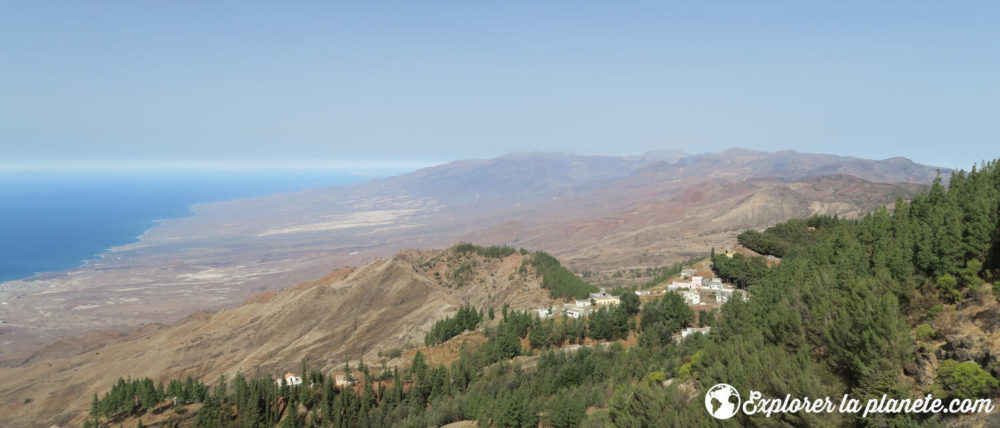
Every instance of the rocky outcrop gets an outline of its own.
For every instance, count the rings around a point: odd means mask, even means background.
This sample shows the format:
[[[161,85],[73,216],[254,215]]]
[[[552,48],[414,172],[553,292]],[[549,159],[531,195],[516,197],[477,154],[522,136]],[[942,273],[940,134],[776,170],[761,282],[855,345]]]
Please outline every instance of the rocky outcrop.
[[[939,323],[948,324],[939,327],[946,333],[941,335],[941,343],[936,352],[937,360],[949,359],[961,362],[974,361],[994,376],[1000,378],[1000,305],[992,294],[988,294],[989,284],[981,292],[977,292],[956,309],[953,315]]]
[[[933,383],[938,364],[938,359],[934,352],[922,346],[914,357],[914,360],[903,367],[904,373],[912,378],[922,388],[928,387]]]

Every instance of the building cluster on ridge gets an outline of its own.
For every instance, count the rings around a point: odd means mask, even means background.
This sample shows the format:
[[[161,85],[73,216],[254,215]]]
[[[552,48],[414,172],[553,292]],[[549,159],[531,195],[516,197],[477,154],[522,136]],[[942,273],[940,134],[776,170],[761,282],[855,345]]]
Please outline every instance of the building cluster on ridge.
[[[735,294],[740,294],[743,300],[747,299],[747,294],[728,284],[724,284],[721,278],[707,278],[697,275],[697,271],[693,269],[683,269],[680,274],[680,281],[674,281],[664,289],[656,291],[644,290],[635,290],[634,293],[640,297],[671,292],[680,294],[689,306],[704,306],[708,304],[701,298],[705,295],[712,297],[717,304],[724,304]],[[556,307],[542,308],[536,309],[538,317],[544,319],[560,314],[572,318],[581,318],[600,306],[619,304],[620,298],[608,293],[605,288],[601,288],[599,292],[590,294],[589,299],[579,300]]]

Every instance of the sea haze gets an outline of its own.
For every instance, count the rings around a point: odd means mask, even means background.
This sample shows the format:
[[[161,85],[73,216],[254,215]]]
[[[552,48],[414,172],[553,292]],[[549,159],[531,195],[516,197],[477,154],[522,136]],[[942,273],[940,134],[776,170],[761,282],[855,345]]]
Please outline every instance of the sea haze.
[[[154,226],[156,220],[191,215],[190,206],[196,203],[227,200],[293,191],[316,187],[357,183],[378,175],[394,174],[402,171],[381,171],[365,174],[324,170],[156,171],[0,171],[0,282],[29,277],[39,273],[73,268],[114,246],[135,242],[144,231]]]

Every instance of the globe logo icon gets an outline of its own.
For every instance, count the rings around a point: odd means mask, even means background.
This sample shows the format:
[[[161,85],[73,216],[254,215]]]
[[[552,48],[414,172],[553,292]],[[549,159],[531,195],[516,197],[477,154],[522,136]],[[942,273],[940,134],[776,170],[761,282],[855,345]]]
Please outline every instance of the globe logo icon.
[[[705,399],[705,406],[710,415],[718,419],[723,420],[728,419],[735,415],[739,407],[741,400],[739,393],[733,386],[722,383],[711,387],[706,394]]]

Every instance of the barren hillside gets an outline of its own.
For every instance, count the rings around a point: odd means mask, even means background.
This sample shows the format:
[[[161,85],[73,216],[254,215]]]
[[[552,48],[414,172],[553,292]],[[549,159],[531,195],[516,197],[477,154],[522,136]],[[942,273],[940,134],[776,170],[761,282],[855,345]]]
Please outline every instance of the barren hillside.
[[[90,346],[78,348],[79,355],[60,347],[43,351],[10,368],[0,368],[0,419],[17,426],[47,426],[52,423],[80,423],[93,393],[106,391],[119,377],[166,379],[190,376],[213,382],[221,373],[232,377],[239,369],[250,375],[270,373],[276,376],[290,370],[297,370],[304,361],[313,367],[331,371],[347,361],[374,360],[383,348],[423,343],[424,336],[434,322],[454,313],[461,305],[524,308],[544,306],[550,300],[532,271],[518,273],[524,256],[516,253],[500,259],[449,250],[437,251],[406,251],[355,270],[341,268],[320,280],[261,295],[236,308],[194,314],[174,326],[149,326],[125,337],[93,338]]]
[[[503,242],[531,248],[544,248],[560,256],[568,265],[578,270],[594,270],[663,265],[708,253],[712,247],[720,248],[731,244],[740,231],[765,227],[792,218],[820,214],[853,217],[892,202],[898,196],[908,197],[920,186],[909,184],[873,183],[850,175],[835,175],[792,181],[771,178],[749,179],[688,179],[670,182],[637,176],[614,183],[619,189],[611,193],[622,195],[653,195],[648,197],[623,198],[615,203],[616,211],[610,214],[587,210],[587,197],[567,199],[564,203],[568,206],[581,207],[572,219],[560,219],[560,215],[506,222],[486,230],[463,235],[461,239],[476,242]]]

